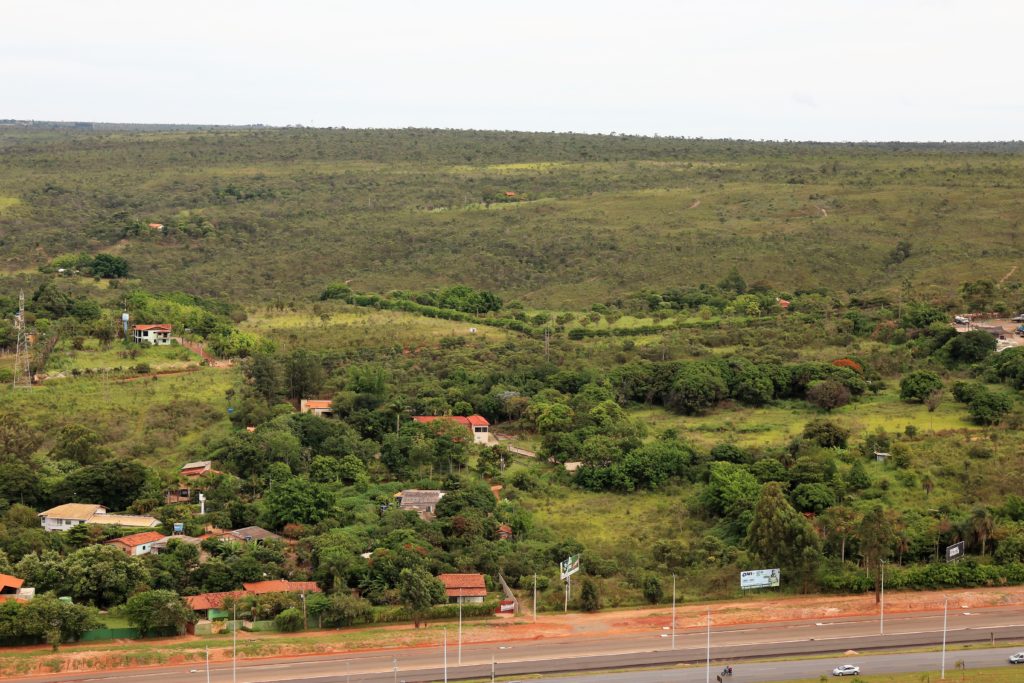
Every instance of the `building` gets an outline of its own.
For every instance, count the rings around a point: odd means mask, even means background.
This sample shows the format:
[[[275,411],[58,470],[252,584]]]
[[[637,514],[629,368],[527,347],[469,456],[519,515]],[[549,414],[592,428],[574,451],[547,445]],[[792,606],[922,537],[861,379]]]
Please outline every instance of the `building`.
[[[107,510],[104,506],[91,504],[69,503],[52,508],[37,515],[40,519],[43,529],[48,532],[53,531],[65,531],[89,520],[96,516],[105,514]]]
[[[330,417],[333,415],[332,400],[306,399],[300,400],[300,413],[311,413],[320,417]]]
[[[309,581],[268,580],[259,582],[247,583],[243,583],[243,587],[247,593],[258,595],[270,593],[318,593],[322,592],[316,582]]]
[[[141,515],[109,514],[98,515],[85,522],[87,524],[94,524],[112,526],[117,526],[135,528],[155,528],[161,526],[161,522],[157,519],[153,517]]]
[[[197,461],[184,464],[180,469],[179,476],[186,478],[196,478],[204,475],[208,473],[220,473],[212,469],[212,461]]]
[[[225,600],[230,599],[238,600],[249,594],[244,591],[231,591],[227,592],[208,593],[185,597],[185,601],[201,620],[210,620],[222,618],[227,618],[231,616],[231,610],[225,608]]]
[[[450,603],[482,603],[487,595],[486,583],[483,574],[442,574],[437,577],[444,585],[447,598]]]
[[[167,552],[169,548],[169,544],[173,541],[188,545],[192,545],[199,548],[199,559],[200,563],[205,562],[208,558],[208,554],[201,547],[201,543],[206,537],[194,537],[182,535],[174,535],[170,536],[165,536],[161,539],[153,542],[150,546],[150,552],[155,555]]]
[[[139,344],[146,343],[153,345],[170,345],[172,326],[168,324],[157,324],[153,325],[135,325],[132,329],[134,342]]]
[[[511,540],[513,537],[513,531],[512,527],[506,524],[499,524],[497,531],[497,535],[499,540]]]
[[[282,537],[269,531],[257,526],[252,526],[233,530],[220,532],[212,535],[213,539],[226,542],[252,542],[257,543],[269,541],[285,541]]]
[[[142,532],[114,539],[106,542],[107,545],[112,545],[120,549],[130,556],[138,556],[149,554],[153,549],[153,545],[157,542],[163,541],[166,538],[164,534],[154,531]]]
[[[24,579],[19,578],[11,575],[0,573],[0,603],[10,600],[17,602],[26,602],[32,599],[35,594],[35,588],[24,588]]]
[[[197,461],[187,463],[180,468],[179,474],[180,478],[177,487],[165,492],[165,504],[190,503],[193,499],[193,494],[196,487],[195,481],[204,476],[212,474],[223,474],[212,468],[212,461]]]
[[[481,444],[485,445],[489,443],[489,423],[483,416],[476,414],[467,417],[463,416],[414,416],[414,421],[421,423],[428,424],[437,420],[448,420],[464,426],[471,430],[473,434],[473,442],[477,444]]]
[[[438,490],[423,490],[411,489],[396,493],[395,497],[401,510],[417,512],[421,518],[428,521],[435,517],[437,503],[445,496],[446,492]]]

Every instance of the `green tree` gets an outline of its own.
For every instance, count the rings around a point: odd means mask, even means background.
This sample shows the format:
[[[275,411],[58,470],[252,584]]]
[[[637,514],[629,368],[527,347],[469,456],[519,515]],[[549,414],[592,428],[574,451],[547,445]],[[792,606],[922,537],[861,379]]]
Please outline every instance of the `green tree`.
[[[285,360],[284,374],[289,398],[295,399],[308,398],[316,395],[323,386],[324,374],[322,360],[315,354],[303,348],[297,348]]]
[[[124,552],[110,545],[94,545],[85,547],[70,554],[63,563],[62,592],[78,601],[104,608],[124,603],[139,587],[148,583],[150,578],[149,572],[141,559],[127,556]]]
[[[968,411],[975,422],[985,425],[991,425],[998,424],[1012,408],[1013,404],[1011,399],[1003,394],[986,390],[976,394],[968,405]]]
[[[23,460],[33,453],[42,441],[42,434],[30,425],[20,416],[15,413],[0,414],[0,463],[8,459]]]
[[[126,259],[109,254],[101,253],[96,256],[92,262],[90,269],[92,274],[97,277],[111,279],[127,277],[129,273],[129,265]]]
[[[38,596],[22,607],[19,620],[22,633],[29,636],[43,636],[54,652],[58,650],[60,644],[65,641],[76,640],[86,631],[102,626],[95,608],[63,602],[50,594]]]
[[[846,482],[850,489],[856,491],[863,490],[871,486],[871,480],[862,461],[856,460],[846,478]]]
[[[59,496],[66,500],[101,504],[112,510],[124,510],[141,495],[150,475],[148,468],[134,460],[125,458],[108,460],[95,464],[82,467],[72,471],[58,487]]]
[[[138,629],[143,636],[156,632],[173,631],[180,635],[188,624],[194,619],[194,612],[176,592],[169,590],[150,590],[131,595],[125,606],[125,613],[129,622]]]
[[[50,457],[55,460],[69,460],[82,465],[92,465],[111,457],[112,453],[104,444],[104,438],[93,430],[81,425],[72,424],[64,427],[59,432],[55,446],[50,453]]]
[[[642,586],[644,597],[650,604],[658,604],[661,600],[663,596],[663,590],[661,582],[658,576],[653,574],[648,574],[645,578]]]
[[[690,414],[699,413],[727,398],[729,394],[728,386],[719,367],[713,363],[701,361],[694,361],[683,364],[677,373],[668,395],[668,406],[679,412]]]
[[[839,541],[840,561],[845,563],[845,556],[847,541],[856,530],[859,524],[859,517],[854,509],[840,505],[827,510],[818,518],[827,539]]]
[[[910,373],[903,378],[900,383],[900,399],[909,402],[923,402],[933,393],[943,389],[943,384],[940,378],[935,373],[925,370],[918,370]]]
[[[945,348],[949,354],[950,360],[954,362],[967,364],[979,362],[983,360],[995,351],[997,345],[996,338],[987,332],[975,330],[958,334],[945,344]]]
[[[289,477],[280,481],[276,480],[264,497],[267,518],[273,528],[280,529],[289,523],[308,524],[315,524],[329,517],[334,511],[334,494],[322,484],[300,477]]]
[[[866,568],[874,574],[876,603],[880,601],[880,563],[892,556],[893,550],[897,537],[894,527],[882,506],[878,504],[870,508],[864,515],[855,533],[864,562]]]
[[[288,633],[293,632],[298,632],[304,628],[304,620],[302,610],[295,608],[287,608],[279,613],[274,619],[275,626],[279,631]]]
[[[809,403],[828,412],[848,404],[852,397],[851,393],[845,385],[834,380],[814,381],[808,386],[806,397]]]
[[[818,514],[836,504],[836,495],[829,486],[823,483],[802,483],[794,488],[792,495],[793,502],[797,509],[803,512],[811,512]]]
[[[849,431],[828,420],[822,419],[816,419],[806,424],[803,431],[803,438],[813,441],[823,448],[846,448],[849,435]]]
[[[584,577],[582,583],[580,598],[580,607],[585,612],[595,612],[601,610],[601,601],[598,587],[595,581],[589,577]]]
[[[399,598],[410,614],[417,629],[423,621],[423,618],[432,606],[443,603],[445,599],[445,590],[441,581],[430,575],[427,571],[417,568],[406,568],[401,570],[398,579]]]
[[[747,546],[769,567],[778,567],[793,574],[806,585],[820,559],[820,542],[817,534],[808,520],[794,509],[787,499],[781,482],[769,482],[762,487],[753,512],[753,518],[748,529]]]

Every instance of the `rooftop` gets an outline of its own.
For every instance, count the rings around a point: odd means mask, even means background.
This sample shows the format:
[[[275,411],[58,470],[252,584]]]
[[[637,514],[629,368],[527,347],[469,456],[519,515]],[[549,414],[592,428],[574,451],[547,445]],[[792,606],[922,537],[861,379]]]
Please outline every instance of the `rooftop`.
[[[450,420],[468,427],[481,426],[489,426],[489,422],[482,416],[475,414],[467,417],[463,416],[413,416],[414,421],[422,423],[429,423],[438,420]]]
[[[6,588],[20,589],[24,583],[24,579],[1,573],[0,574],[0,591]]]
[[[108,514],[103,514],[91,518],[85,521],[86,523],[129,527],[138,527],[143,528],[160,526],[160,522],[155,517],[136,515]]]
[[[142,532],[110,540],[105,543],[109,544],[118,543],[130,547],[136,547],[161,540],[165,538],[163,533],[152,531],[147,532]]]
[[[243,583],[243,586],[246,591],[254,594],[279,593],[287,592],[294,593],[318,593],[322,592],[316,582],[308,581],[267,580],[259,582]]]
[[[442,574],[437,577],[444,585],[448,597],[483,597],[487,595],[486,583],[483,574]]]
[[[38,514],[39,517],[45,517],[86,521],[90,519],[95,515],[106,513],[106,507],[96,504],[68,503],[47,510]]]

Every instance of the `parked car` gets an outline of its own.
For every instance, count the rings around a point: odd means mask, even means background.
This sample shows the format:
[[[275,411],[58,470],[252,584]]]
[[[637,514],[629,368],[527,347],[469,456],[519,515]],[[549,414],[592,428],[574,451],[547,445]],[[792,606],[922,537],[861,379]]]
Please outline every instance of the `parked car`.
[[[1010,319],[1014,322],[1016,322],[1020,323],[1024,322],[1024,314],[1019,314]]]
[[[969,324],[970,320],[965,316],[961,316],[959,315],[954,317],[954,323],[960,325],[964,325]]]
[[[845,676],[849,675],[856,676],[860,675],[860,669],[858,666],[846,664],[848,665],[842,665],[833,669],[832,674],[834,676]]]
[[[1013,654],[1009,658],[1009,664],[1024,664],[1024,651]]]

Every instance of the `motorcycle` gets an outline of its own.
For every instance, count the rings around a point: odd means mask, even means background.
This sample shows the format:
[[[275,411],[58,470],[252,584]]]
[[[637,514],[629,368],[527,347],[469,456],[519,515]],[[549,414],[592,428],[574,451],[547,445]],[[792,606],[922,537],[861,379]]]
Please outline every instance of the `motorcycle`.
[[[722,676],[730,676],[733,674],[733,670],[731,666],[727,666],[722,670],[721,675]]]

